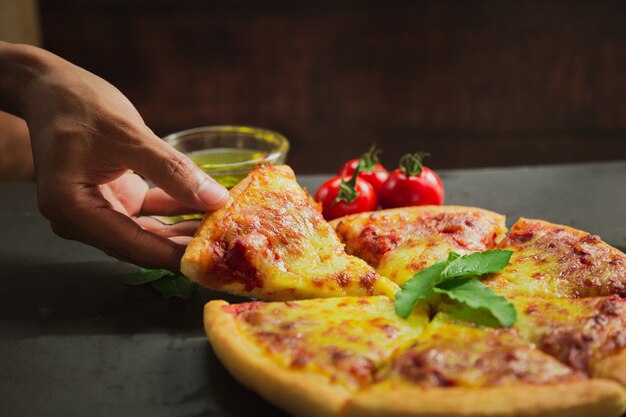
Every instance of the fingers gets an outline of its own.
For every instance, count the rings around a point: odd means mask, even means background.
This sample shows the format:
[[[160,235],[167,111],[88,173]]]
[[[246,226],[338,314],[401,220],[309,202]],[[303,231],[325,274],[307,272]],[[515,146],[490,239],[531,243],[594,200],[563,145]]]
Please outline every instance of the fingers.
[[[178,244],[186,247],[191,242],[192,238],[191,236],[174,236],[176,237],[171,237],[170,239]]]
[[[229,197],[228,191],[199,168],[188,158],[152,134],[149,140],[149,146],[137,147],[138,152],[131,152],[126,162],[130,168],[148,178],[172,197],[184,205],[203,211],[212,211],[225,205]]]
[[[159,188],[149,189],[148,184],[138,175],[131,172],[128,172],[112,182],[100,186],[100,191],[105,199],[110,202],[115,210],[130,216],[135,216],[140,214],[151,215],[169,215],[190,214],[198,211],[180,203]]]
[[[149,189],[148,184],[138,175],[131,172],[127,172],[115,180],[106,184],[100,186],[100,191],[104,197],[113,205],[114,209],[130,216],[137,215],[141,210],[144,199]]]
[[[81,239],[86,242],[103,250],[108,254],[145,267],[154,268],[163,268],[174,271],[180,271],[180,260],[185,250],[184,246],[179,245],[173,241],[144,229],[127,216],[109,208],[100,208],[83,217],[89,222],[82,222],[78,224]]]
[[[146,194],[140,212],[146,215],[164,215],[168,216],[192,213],[198,211],[182,204],[170,196],[161,189],[159,188],[152,188]]]
[[[193,236],[200,224],[200,221],[194,220],[183,221],[172,225],[167,225],[151,217],[142,217],[135,218],[135,222],[145,229],[160,236],[168,238],[182,236]]]
[[[123,188],[114,185],[101,187],[84,185],[71,186],[53,191],[42,192],[40,209],[50,220],[53,231],[63,238],[81,241],[96,247],[121,260],[152,268],[163,268],[179,272],[181,258],[187,245],[201,222],[195,220],[185,221],[172,225],[166,225],[151,217],[139,217],[134,219],[128,216],[124,208],[120,209],[119,196],[127,194]],[[105,198],[105,193],[110,193],[109,198]]]
[[[48,204],[42,212],[50,219],[54,231],[62,237],[81,241],[101,249],[106,253],[119,259],[150,268],[163,268],[178,272],[180,268],[180,260],[186,248],[173,241],[146,230],[126,215],[115,210],[109,202],[104,199],[97,186],[82,186],[76,189],[71,188],[64,193],[58,192],[55,202],[49,204],[53,208],[48,208]],[[189,233],[192,225],[187,225],[188,229],[178,227],[181,232]]]

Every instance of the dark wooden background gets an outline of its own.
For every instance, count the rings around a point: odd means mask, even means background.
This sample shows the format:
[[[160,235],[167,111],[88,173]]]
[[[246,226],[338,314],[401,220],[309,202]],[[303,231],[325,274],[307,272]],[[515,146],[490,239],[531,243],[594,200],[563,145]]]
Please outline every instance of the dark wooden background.
[[[153,130],[162,135],[191,127],[219,124],[245,124],[279,130],[291,140],[290,162],[299,173],[333,171],[346,159],[363,151],[374,141],[384,148],[383,161],[392,166],[404,152],[427,149],[433,156],[426,162],[436,168],[515,165],[626,158],[626,1],[520,1],[280,0],[228,1],[175,0],[44,0],[40,2],[44,45],[48,49],[96,73],[115,84],[133,101]]]

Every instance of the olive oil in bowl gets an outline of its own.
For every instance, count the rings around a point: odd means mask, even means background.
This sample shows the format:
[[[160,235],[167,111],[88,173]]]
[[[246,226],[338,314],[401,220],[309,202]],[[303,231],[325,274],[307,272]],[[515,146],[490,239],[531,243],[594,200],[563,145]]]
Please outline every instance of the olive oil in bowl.
[[[257,165],[262,163],[279,164],[284,163],[289,147],[289,143],[285,137],[279,133],[265,129],[243,126],[206,126],[187,130],[166,136],[164,140],[178,150],[184,153],[213,178],[227,188],[231,188],[247,175],[249,171]]]
[[[166,142],[193,160],[197,165],[218,182],[229,189],[233,187],[240,181],[256,166],[263,163],[276,164],[283,164],[289,149],[289,141],[279,133],[266,129],[244,126],[205,126],[170,134],[162,139]],[[193,214],[180,216],[158,217],[163,222],[169,224],[188,219],[200,218],[202,216]]]
[[[248,170],[237,170],[236,172],[231,169],[235,166],[241,168],[242,163],[250,169],[255,165],[264,162],[267,155],[268,154],[258,150],[241,148],[215,148],[211,149],[204,149],[188,153],[187,156],[191,159],[202,169],[218,182],[229,189],[231,188],[247,175]]]

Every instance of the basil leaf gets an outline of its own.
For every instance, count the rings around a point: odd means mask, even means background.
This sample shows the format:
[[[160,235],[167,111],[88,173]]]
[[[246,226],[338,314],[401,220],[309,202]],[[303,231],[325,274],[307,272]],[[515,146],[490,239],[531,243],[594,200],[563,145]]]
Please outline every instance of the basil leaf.
[[[433,288],[434,292],[447,295],[451,299],[463,304],[470,308],[477,310],[486,310],[504,327],[510,327],[516,322],[517,314],[515,308],[506,298],[498,295],[490,288],[473,278],[461,278],[454,280],[446,281]]]
[[[443,279],[482,275],[493,272],[499,271],[507,265],[513,252],[506,250],[488,250],[483,252],[478,252],[468,255],[457,257],[451,260],[449,255],[449,263],[442,273]]]
[[[403,318],[407,318],[417,303],[421,301],[431,294],[433,288],[437,283],[441,282],[441,273],[448,263],[445,261],[441,261],[417,272],[413,277],[406,281],[403,287],[396,295],[396,299],[394,304],[396,313]]]
[[[448,259],[447,257],[446,263],[448,264],[454,260],[462,256],[456,252],[452,251],[451,250],[448,254]]]
[[[159,291],[164,298],[168,299],[172,297],[180,298],[185,300],[191,297],[196,290],[197,285],[185,277],[177,274],[171,274],[151,283],[151,287]]]
[[[439,296],[444,300],[438,304],[437,309],[438,312],[446,313],[456,320],[475,323],[481,326],[495,328],[500,328],[501,326],[500,322],[488,311],[483,309],[474,309],[464,304],[457,302],[451,300],[444,295]]]
[[[123,283],[128,285],[137,286],[141,285],[158,280],[168,275],[172,275],[172,272],[162,269],[151,269],[141,268],[134,273],[129,275],[124,278]]]

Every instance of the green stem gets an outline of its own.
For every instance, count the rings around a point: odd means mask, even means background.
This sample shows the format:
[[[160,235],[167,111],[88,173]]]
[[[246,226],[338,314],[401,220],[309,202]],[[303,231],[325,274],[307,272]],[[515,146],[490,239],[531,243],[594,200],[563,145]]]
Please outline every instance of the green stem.
[[[378,153],[379,155],[382,151],[376,148],[376,144],[374,143],[367,152],[362,155],[359,160],[359,166],[361,169],[361,171],[368,172],[373,172],[375,169],[375,165],[379,162]]]
[[[420,151],[412,154],[407,154],[402,157],[399,163],[400,169],[408,176],[418,176],[422,173],[423,166],[422,162],[424,157],[429,156],[429,154],[425,152]]]
[[[360,168],[358,164],[351,178],[347,182],[341,177],[341,182],[339,186],[339,191],[338,195],[331,205],[334,205],[341,201],[346,201],[347,203],[351,203],[359,196],[359,192],[356,189],[356,182]]]

